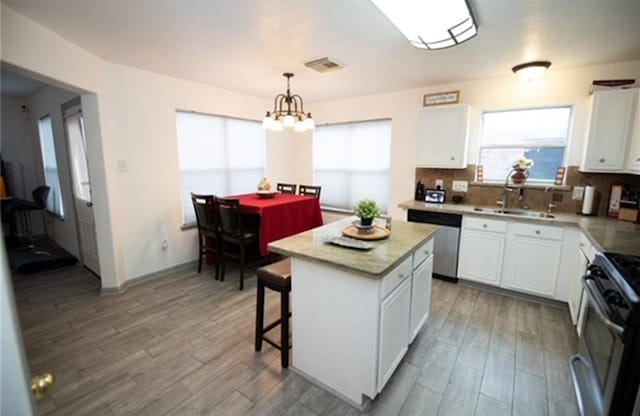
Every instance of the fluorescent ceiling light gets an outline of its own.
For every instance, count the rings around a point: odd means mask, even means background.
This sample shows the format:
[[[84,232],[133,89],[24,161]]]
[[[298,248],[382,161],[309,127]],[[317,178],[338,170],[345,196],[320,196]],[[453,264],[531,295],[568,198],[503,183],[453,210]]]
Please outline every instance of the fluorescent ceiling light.
[[[451,47],[464,42],[474,37],[477,33],[477,26],[470,8],[466,0],[371,0],[404,35],[415,47],[427,49],[439,49]]]

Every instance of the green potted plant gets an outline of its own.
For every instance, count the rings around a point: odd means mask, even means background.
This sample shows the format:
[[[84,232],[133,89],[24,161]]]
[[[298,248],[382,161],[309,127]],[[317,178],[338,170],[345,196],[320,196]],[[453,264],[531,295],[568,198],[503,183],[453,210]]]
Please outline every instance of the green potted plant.
[[[354,210],[354,214],[360,218],[361,224],[363,226],[367,226],[372,225],[373,219],[381,214],[381,212],[377,204],[374,200],[366,199],[359,201]]]

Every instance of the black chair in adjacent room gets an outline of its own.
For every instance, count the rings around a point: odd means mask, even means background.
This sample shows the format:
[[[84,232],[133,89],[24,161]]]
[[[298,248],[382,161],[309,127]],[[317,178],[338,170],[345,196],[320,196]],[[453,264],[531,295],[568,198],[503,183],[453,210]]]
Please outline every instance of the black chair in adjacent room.
[[[48,186],[39,186],[32,191],[33,201],[14,198],[6,200],[2,202],[2,217],[10,223],[11,231],[14,234],[26,234],[28,240],[31,240],[32,232],[30,211],[40,211],[44,213],[48,196],[51,188]],[[15,217],[18,214],[20,222],[21,233],[18,232]],[[43,224],[46,228],[46,220],[43,220]]]
[[[299,185],[299,195],[312,196],[317,197],[315,198],[320,198],[321,188],[321,186],[316,186],[302,185],[303,184]]]
[[[239,262],[240,270],[240,278],[239,289],[243,291],[244,285],[244,272],[248,259],[259,255],[258,244],[258,236],[257,231],[245,229],[243,222],[243,216],[240,211],[240,204],[238,199],[216,198],[216,204],[218,211],[218,217],[220,222],[221,240],[221,280],[224,280],[226,260],[231,259]]]
[[[290,257],[257,269],[257,291],[256,314],[255,341],[255,351],[261,351],[263,340],[281,351],[281,364],[283,368],[287,368],[289,363],[289,355],[288,351],[291,346],[289,340],[289,318],[291,315],[289,303],[289,295],[291,291],[291,268]],[[264,319],[265,287],[280,293],[281,298],[280,302],[281,306],[280,318],[264,327]],[[277,343],[265,336],[266,333],[280,324],[280,344]]]
[[[209,253],[216,254],[215,273],[215,279],[219,279],[221,259],[221,233],[219,224],[218,213],[215,203],[215,195],[204,195],[191,193],[191,197],[196,217],[198,233],[198,273],[201,273],[203,258]]]
[[[291,194],[296,194],[297,186],[296,184],[277,183],[277,191],[282,193]]]

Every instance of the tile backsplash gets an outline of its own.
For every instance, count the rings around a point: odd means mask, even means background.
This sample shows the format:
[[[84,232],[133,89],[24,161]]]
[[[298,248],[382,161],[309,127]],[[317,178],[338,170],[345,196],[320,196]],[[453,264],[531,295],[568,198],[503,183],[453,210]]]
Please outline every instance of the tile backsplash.
[[[557,207],[553,210],[559,212],[575,213],[580,211],[583,202],[571,200],[573,187],[591,185],[596,187],[597,216],[606,216],[611,185],[619,183],[640,185],[640,175],[622,174],[583,173],[578,171],[578,166],[569,166],[566,175],[566,187],[544,193],[544,188],[524,186],[521,202],[518,198],[518,192],[509,193],[509,206],[514,208],[524,206],[533,210],[546,211],[551,199]],[[498,184],[492,185],[474,183],[476,166],[468,165],[467,169],[446,169],[416,168],[414,188],[416,183],[420,180],[426,188],[435,189],[435,182],[438,178],[443,180],[447,203],[452,203],[452,195],[461,195],[464,199],[463,203],[482,206],[497,206],[496,202],[502,198],[502,185]],[[452,184],[453,180],[469,181],[468,192],[462,193],[452,191]]]

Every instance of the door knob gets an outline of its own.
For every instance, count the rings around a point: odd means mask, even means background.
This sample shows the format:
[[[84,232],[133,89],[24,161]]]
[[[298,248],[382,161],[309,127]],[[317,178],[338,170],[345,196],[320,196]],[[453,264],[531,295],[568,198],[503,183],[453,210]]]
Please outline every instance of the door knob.
[[[31,380],[31,386],[32,392],[35,398],[42,398],[48,395],[53,388],[55,384],[55,378],[51,373],[47,373],[42,375],[33,377]]]

